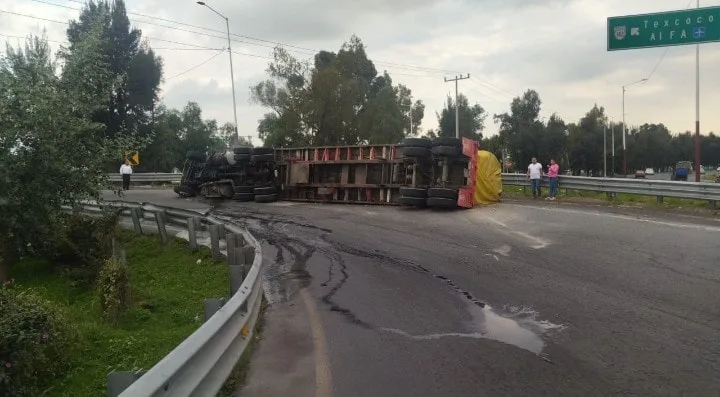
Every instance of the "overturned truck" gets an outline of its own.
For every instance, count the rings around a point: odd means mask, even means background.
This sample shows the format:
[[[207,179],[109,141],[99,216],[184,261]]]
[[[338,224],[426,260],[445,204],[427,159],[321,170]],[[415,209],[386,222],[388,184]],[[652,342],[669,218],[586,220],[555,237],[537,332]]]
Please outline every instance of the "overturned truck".
[[[279,199],[293,201],[399,205],[419,207],[452,208],[470,208],[474,206],[479,143],[466,138],[441,137],[432,140],[423,138],[408,138],[396,145],[370,145],[282,148],[258,148],[240,147],[229,151],[215,152],[206,157],[203,153],[189,152],[180,185],[175,190],[179,195],[187,197],[199,195],[209,198],[223,198],[244,201],[269,202]]]
[[[180,185],[175,188],[175,192],[182,197],[202,196],[208,198],[221,198],[241,201],[272,202],[278,200],[278,190],[277,169],[274,156],[274,150],[270,148],[237,147],[227,151],[215,151],[207,155],[201,152],[191,151],[187,153]]]

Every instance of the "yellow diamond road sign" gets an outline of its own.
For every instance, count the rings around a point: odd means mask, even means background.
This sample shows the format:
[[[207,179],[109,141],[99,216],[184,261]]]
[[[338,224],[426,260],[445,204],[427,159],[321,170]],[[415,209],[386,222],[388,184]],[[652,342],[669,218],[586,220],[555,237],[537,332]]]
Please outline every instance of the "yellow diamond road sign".
[[[131,165],[139,165],[139,153],[136,151],[131,151],[133,152],[126,153],[126,160],[128,160],[129,161]]]

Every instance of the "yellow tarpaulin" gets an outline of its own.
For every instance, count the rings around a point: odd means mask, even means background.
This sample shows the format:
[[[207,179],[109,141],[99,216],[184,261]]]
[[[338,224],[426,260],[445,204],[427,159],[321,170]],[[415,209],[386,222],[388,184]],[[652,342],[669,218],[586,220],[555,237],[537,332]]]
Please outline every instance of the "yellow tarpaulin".
[[[477,172],[476,185],[474,199],[474,204],[487,204],[499,202],[503,191],[502,178],[502,168],[501,164],[495,155],[489,151],[478,151],[477,164]]]

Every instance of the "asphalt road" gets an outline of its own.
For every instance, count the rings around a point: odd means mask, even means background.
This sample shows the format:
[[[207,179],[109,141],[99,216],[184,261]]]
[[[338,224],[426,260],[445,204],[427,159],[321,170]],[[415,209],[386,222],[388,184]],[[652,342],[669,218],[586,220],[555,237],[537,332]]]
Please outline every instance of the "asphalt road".
[[[200,203],[175,198],[170,191],[131,191],[128,199],[170,205],[211,205],[215,214],[245,225],[266,244],[266,294],[270,302],[263,337],[254,355],[248,384],[237,394],[243,396],[434,396],[637,395],[641,396],[720,395],[720,222],[716,219],[639,212],[639,210],[575,206],[544,202],[508,202],[491,207],[449,212],[380,207],[286,203],[261,204],[228,202]]]

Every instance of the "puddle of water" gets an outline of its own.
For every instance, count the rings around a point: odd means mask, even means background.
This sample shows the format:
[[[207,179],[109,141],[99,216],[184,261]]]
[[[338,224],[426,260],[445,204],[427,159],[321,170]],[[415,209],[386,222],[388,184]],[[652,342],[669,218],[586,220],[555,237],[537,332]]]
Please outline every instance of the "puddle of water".
[[[534,320],[537,313],[526,309],[521,310],[508,316],[499,315],[487,305],[481,308],[474,305],[470,307],[470,312],[473,318],[473,328],[477,328],[478,332],[463,333],[455,332],[418,335],[413,335],[402,330],[390,328],[378,328],[381,330],[415,340],[434,340],[449,337],[483,339],[493,340],[518,347],[536,354],[540,354],[545,346],[541,335],[550,330],[563,328],[563,326],[544,321]]]

